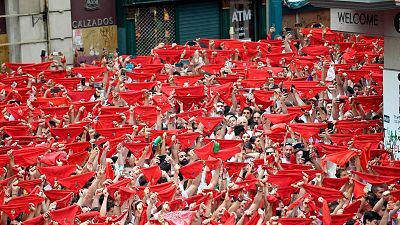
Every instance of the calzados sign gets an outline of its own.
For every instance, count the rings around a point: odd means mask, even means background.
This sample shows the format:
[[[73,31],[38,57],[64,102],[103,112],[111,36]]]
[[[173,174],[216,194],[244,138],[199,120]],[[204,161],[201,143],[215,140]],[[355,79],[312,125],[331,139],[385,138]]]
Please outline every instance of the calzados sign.
[[[72,28],[75,29],[94,27],[115,25],[116,18],[115,7],[115,0],[71,0],[72,12]]]
[[[72,25],[73,29],[87,28],[92,27],[105,26],[114,25],[114,20],[113,16],[108,18],[91,19],[76,21],[72,21]]]

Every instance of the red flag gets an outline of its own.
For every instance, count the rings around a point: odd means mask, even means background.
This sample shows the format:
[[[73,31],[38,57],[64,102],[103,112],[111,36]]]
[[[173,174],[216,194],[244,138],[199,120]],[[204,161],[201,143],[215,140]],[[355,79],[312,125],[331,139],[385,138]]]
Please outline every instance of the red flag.
[[[72,190],[76,193],[80,191],[79,190],[97,173],[93,172],[88,172],[86,173],[85,173],[68,177],[61,179],[58,180],[58,183],[70,190]]]
[[[44,225],[44,220],[45,222],[43,215],[40,215],[38,216],[28,220],[23,221],[22,224],[23,225]]]
[[[339,190],[341,187],[349,181],[349,179],[348,177],[338,178],[333,178],[325,177],[322,182],[323,186],[325,187],[337,189]]]
[[[357,199],[363,197],[365,193],[364,194],[364,189],[366,185],[365,185],[361,182],[355,179],[353,179],[354,186],[353,191],[354,197]]]
[[[330,210],[327,202],[324,198],[322,204],[322,220],[324,225],[331,225],[332,223],[332,219],[330,214]]]
[[[323,160],[324,162],[329,161],[333,162],[342,167],[345,166],[348,161],[357,154],[355,151],[349,150],[344,150],[346,151],[342,151],[330,154],[326,156]]]
[[[37,167],[38,171],[42,174],[46,176],[46,180],[50,182],[53,186],[55,181],[62,178],[67,177],[73,173],[76,169],[76,165],[68,165],[64,166],[60,166],[42,167]]]
[[[197,162],[192,162],[188,164],[187,165],[180,168],[180,171],[183,177],[187,179],[195,179],[203,170],[203,161],[195,161]]]
[[[21,187],[22,188],[28,192],[31,192],[35,187],[39,185],[40,186],[42,184],[43,180],[39,178],[38,179],[30,180],[18,181],[17,186]]]
[[[196,216],[196,212],[194,211],[177,211],[173,212],[169,212],[164,215],[164,218],[169,224],[174,225],[190,225]]]
[[[196,120],[199,123],[203,124],[204,128],[204,132],[208,134],[210,134],[215,128],[218,124],[220,124],[223,119],[223,117],[197,117]]]
[[[212,153],[214,148],[214,142],[209,142],[209,143],[199,148],[194,149],[195,154],[202,160],[207,160]]]
[[[335,189],[322,187],[315,186],[307,184],[305,184],[302,186],[306,191],[306,192],[310,194],[314,199],[318,199],[319,197],[323,197],[325,200],[329,202],[334,201],[343,197],[343,193],[340,191]]]
[[[112,166],[110,162],[107,162],[106,164],[106,168],[105,172],[106,176],[106,179],[114,180],[114,172]]]
[[[149,143],[145,143],[139,142],[141,143],[124,143],[124,146],[129,149],[129,150],[136,158],[140,158],[142,155],[144,151],[145,147],[150,145]],[[148,152],[148,157],[150,157],[151,153],[150,149]]]
[[[69,206],[74,195],[75,194],[71,193],[69,194],[63,198],[60,199],[56,201],[57,207],[59,208],[63,208]]]
[[[19,215],[21,212],[28,213],[30,212],[29,207],[30,207],[30,203],[28,202],[24,202],[26,203],[13,204],[1,205],[0,207],[0,211],[2,211],[8,215],[11,220],[15,220]]]
[[[176,137],[179,141],[181,144],[183,148],[187,148],[192,147],[195,141],[199,136],[200,134],[197,132],[194,132],[190,133],[180,134],[176,135]]]
[[[82,75],[82,77],[88,78],[89,79],[92,77],[96,78],[97,77],[104,73],[108,69],[105,67],[76,67],[72,69],[72,72],[76,74],[78,73]]]
[[[81,127],[70,127],[68,128],[54,128],[50,129],[50,131],[53,135],[58,137],[61,141],[66,141],[69,143],[74,142],[76,138],[77,137],[83,132],[83,128]]]
[[[145,168],[142,168],[141,170],[147,181],[151,183],[152,184],[156,184],[159,179],[160,179],[162,175],[162,171],[161,171],[159,166],[157,165],[149,167]]]
[[[49,202],[53,202],[64,198],[74,192],[70,191],[71,190],[61,190],[53,189],[51,190],[44,191],[45,196],[51,201]]]
[[[356,174],[358,177],[371,184],[377,186],[385,183],[390,184],[398,180],[398,177],[387,176],[383,176],[368,174],[363,173],[355,171],[352,171],[352,173]]]
[[[77,165],[82,166],[82,165],[84,162],[89,156],[89,152],[85,151],[81,151],[83,152],[79,152],[69,155],[68,159],[66,161],[67,164],[70,165]]]
[[[308,139],[312,137],[317,135],[320,131],[321,129],[325,129],[329,126],[325,123],[291,123],[293,124],[289,124],[289,125],[294,132],[298,133],[303,137]]]
[[[134,105],[139,102],[142,102],[144,99],[144,95],[143,95],[145,92],[141,90],[139,91],[132,91],[120,92],[118,93],[121,98],[129,105]]]
[[[357,200],[355,201],[351,204],[350,204],[344,208],[343,213],[346,214],[352,214],[357,213],[361,205],[361,200]]]
[[[280,224],[285,225],[310,225],[312,221],[310,218],[279,218],[278,221]]]
[[[51,220],[56,221],[58,224],[63,225],[73,225],[75,222],[76,213],[78,212],[79,208],[79,206],[75,204],[74,205],[64,208],[56,210],[50,211],[50,214]]]
[[[85,100],[83,101],[88,102],[95,93],[97,91],[93,89],[88,89],[90,90],[76,91],[68,91],[67,93],[69,97],[70,97],[72,101],[78,101]]]
[[[297,113],[291,113],[287,114],[264,114],[263,116],[268,119],[274,124],[284,123],[286,124],[292,121],[297,115]]]
[[[308,46],[301,48],[301,52],[302,52],[308,55],[313,56],[318,56],[329,55],[330,48],[327,46]]]

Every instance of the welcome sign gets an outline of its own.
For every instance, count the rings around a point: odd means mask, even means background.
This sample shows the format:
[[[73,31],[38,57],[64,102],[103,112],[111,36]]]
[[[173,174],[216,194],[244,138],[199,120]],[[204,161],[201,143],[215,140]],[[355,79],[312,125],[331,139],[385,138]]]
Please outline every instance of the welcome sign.
[[[367,34],[372,35],[382,35],[384,31],[384,15],[382,11],[366,11],[368,10],[363,11],[346,9],[341,9],[331,8],[331,28],[334,30],[346,32]]]

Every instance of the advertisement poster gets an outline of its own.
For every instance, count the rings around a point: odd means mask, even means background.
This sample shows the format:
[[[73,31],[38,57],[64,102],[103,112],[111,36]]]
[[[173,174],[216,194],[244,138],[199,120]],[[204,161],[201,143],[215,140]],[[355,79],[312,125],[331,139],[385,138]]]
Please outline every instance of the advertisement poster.
[[[399,144],[400,146],[400,71],[388,70],[384,70],[384,79],[383,83],[384,89],[383,97],[384,111],[384,115],[385,141],[385,146],[392,149],[396,159],[400,159]]]

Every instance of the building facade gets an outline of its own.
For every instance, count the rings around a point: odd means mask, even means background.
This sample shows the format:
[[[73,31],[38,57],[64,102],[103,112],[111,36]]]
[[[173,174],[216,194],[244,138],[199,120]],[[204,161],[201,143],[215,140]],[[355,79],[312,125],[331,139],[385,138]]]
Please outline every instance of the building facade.
[[[75,48],[79,50],[78,55],[81,61],[85,61],[86,58],[96,58],[101,54],[104,48],[113,51],[117,48],[117,33],[116,4],[115,0],[0,0],[0,62],[41,62],[41,56],[43,51],[47,57],[51,54],[56,55],[60,52],[65,54],[68,64],[73,64],[75,52]]]
[[[191,0],[180,1],[166,0],[162,1],[142,0],[118,0],[117,6],[119,31],[119,47],[125,52],[135,55],[147,54],[160,42],[169,43],[177,43],[182,44],[200,37],[207,38],[218,38],[227,39],[232,38],[244,40],[258,40],[266,37],[266,0],[205,0],[201,1]]]

